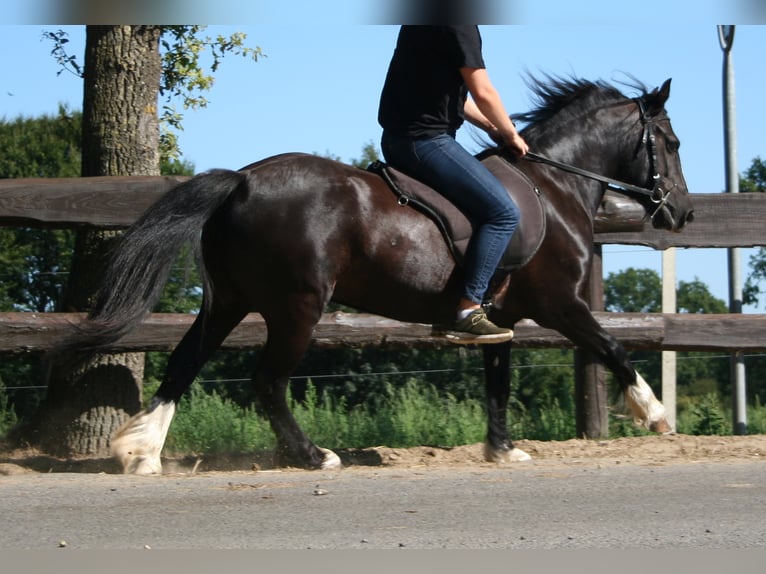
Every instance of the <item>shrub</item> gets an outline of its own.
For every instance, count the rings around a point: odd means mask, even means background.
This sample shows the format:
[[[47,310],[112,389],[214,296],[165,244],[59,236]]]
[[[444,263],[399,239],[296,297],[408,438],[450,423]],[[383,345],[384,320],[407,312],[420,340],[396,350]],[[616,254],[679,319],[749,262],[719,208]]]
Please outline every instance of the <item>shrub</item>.
[[[402,448],[427,445],[447,447],[482,442],[486,433],[486,417],[484,405],[478,400],[468,398],[461,400],[413,377],[403,385],[386,384],[381,400],[348,408],[343,397],[334,400],[327,392],[319,393],[310,380],[300,401],[288,395],[289,403],[296,419],[311,439],[321,446],[332,449],[363,448],[379,445]],[[189,454],[233,453],[275,448],[275,440],[268,422],[251,407],[243,407],[213,391],[207,393],[199,386],[194,386],[182,400],[168,435],[167,448],[169,452]],[[574,406],[562,407],[555,398],[550,405],[528,409],[516,400],[509,409],[509,431],[512,438],[536,440],[567,440],[576,437]],[[732,426],[716,393],[709,393],[688,404],[678,415],[678,431],[685,434],[730,434]],[[650,434],[633,424],[629,418],[611,417],[609,434],[612,438]],[[766,410],[758,400],[748,410],[748,431],[753,434],[766,432]],[[0,385],[0,433],[16,422],[13,410],[8,408]],[[147,398],[155,389],[153,385],[146,385]]]
[[[4,437],[12,427],[14,427],[18,421],[15,411],[11,404],[10,406],[3,382],[0,379],[0,437]]]
[[[709,393],[701,397],[678,417],[677,426],[678,431],[685,434],[700,435],[722,435],[731,434],[732,425],[723,412],[717,393]]]
[[[215,391],[208,394],[199,387],[193,386],[189,394],[181,400],[167,439],[166,447],[169,452],[202,454],[207,453],[230,453],[251,451],[256,449],[273,448],[275,443],[272,432],[268,424],[251,409],[238,406],[230,400],[221,398]]]

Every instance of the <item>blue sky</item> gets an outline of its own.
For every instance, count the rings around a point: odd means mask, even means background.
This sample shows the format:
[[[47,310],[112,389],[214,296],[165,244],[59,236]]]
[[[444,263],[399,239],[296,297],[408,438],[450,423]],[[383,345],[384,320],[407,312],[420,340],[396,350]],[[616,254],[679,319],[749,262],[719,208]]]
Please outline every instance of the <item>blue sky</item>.
[[[228,56],[217,73],[208,108],[187,112],[180,141],[184,156],[200,171],[215,167],[237,168],[264,157],[287,151],[330,153],[347,161],[360,156],[363,145],[377,142],[381,132],[376,122],[378,95],[397,34],[397,26],[358,24],[350,17],[335,19],[309,12],[290,19],[283,10],[303,3],[283,1],[280,8],[260,14],[267,23],[209,26],[205,32],[211,36],[239,31],[247,32],[249,45],[261,47],[266,56],[257,63]],[[693,5],[695,12],[649,22],[645,5],[612,7],[607,17],[587,20],[572,11],[573,2],[527,2],[524,25],[482,25],[487,68],[511,113],[525,111],[533,104],[523,81],[524,72],[561,75],[618,82],[632,76],[653,87],[672,77],[671,96],[667,107],[682,144],[681,153],[688,186],[693,193],[718,193],[725,189],[723,134],[722,71],[723,56],[716,31],[717,12],[709,1]],[[0,53],[5,54],[0,93],[0,112],[6,119],[55,113],[60,102],[81,109],[82,83],[69,73],[57,74],[59,68],[50,55],[51,43],[41,38],[44,30],[64,29],[70,33],[70,53],[81,56],[84,43],[83,25],[36,24],[0,26]],[[746,170],[755,157],[766,158],[765,123],[761,104],[766,88],[763,61],[766,45],[766,26],[739,24],[736,29],[733,52],[736,83],[738,172]],[[718,298],[728,301],[726,250],[678,250],[677,280],[702,280]],[[640,247],[610,246],[605,249],[605,274],[628,267],[649,268],[661,273],[661,254]],[[459,138],[469,147],[474,146],[470,131],[464,128]],[[750,250],[742,250],[742,266],[746,274]],[[546,14],[540,11],[553,3],[558,9]]]

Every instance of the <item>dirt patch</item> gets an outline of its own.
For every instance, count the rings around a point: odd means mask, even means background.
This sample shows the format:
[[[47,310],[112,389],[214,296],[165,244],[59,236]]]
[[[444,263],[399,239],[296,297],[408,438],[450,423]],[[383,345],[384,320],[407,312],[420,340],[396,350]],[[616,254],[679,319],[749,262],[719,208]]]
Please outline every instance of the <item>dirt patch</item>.
[[[673,435],[624,438],[607,440],[530,441],[526,440],[516,441],[516,445],[530,454],[536,464],[551,466],[614,464],[663,465],[708,462],[738,462],[766,460],[766,435],[734,436],[693,436]],[[448,467],[489,465],[483,459],[483,446],[478,444],[449,448],[434,447],[392,448],[383,446],[361,449],[348,449],[337,451],[345,467]],[[53,472],[94,473],[120,473],[121,469],[112,459],[60,459],[31,450],[17,450],[0,454],[0,475]],[[272,452],[256,452],[239,455],[217,455],[170,457],[163,458],[164,473],[190,473],[197,472],[266,470],[275,468]]]

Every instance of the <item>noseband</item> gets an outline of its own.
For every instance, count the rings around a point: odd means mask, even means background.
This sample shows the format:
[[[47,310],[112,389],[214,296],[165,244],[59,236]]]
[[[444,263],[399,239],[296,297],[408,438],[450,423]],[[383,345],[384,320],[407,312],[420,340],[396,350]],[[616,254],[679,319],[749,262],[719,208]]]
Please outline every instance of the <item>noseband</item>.
[[[640,120],[643,126],[643,133],[641,143],[646,146],[649,158],[650,178],[653,183],[652,189],[637,186],[611,178],[562,162],[530,152],[524,155],[523,159],[547,164],[565,171],[604,183],[610,189],[628,194],[636,194],[647,198],[656,206],[650,215],[651,221],[665,205],[669,198],[671,192],[678,186],[673,182],[669,189],[663,189],[662,183],[664,178],[660,175],[657,166],[657,153],[656,138],[654,132],[656,118],[651,116],[646,112],[643,101],[639,98],[632,99],[638,106],[641,116]]]

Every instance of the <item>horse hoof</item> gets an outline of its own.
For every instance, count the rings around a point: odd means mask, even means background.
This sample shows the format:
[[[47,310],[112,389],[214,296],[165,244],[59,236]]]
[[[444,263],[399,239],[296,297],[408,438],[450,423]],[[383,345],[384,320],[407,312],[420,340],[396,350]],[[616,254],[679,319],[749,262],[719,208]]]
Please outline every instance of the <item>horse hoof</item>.
[[[116,432],[111,441],[110,450],[113,457],[119,461],[125,474],[147,475],[152,474],[161,474],[162,468],[160,454],[176,407],[173,402],[157,402],[148,409],[141,412],[131,418]]]
[[[160,461],[158,458],[150,457],[136,457],[128,463],[123,462],[123,469],[126,474],[143,475],[162,474],[162,466]]]
[[[524,462],[532,460],[532,457],[526,452],[521,449],[517,448],[512,448],[508,453],[506,462],[512,462],[510,463],[520,462]]]
[[[121,442],[113,445],[111,451],[112,456],[118,461],[122,468],[123,474],[145,475],[158,474],[162,474],[162,466],[159,454],[149,454],[140,452],[136,449],[132,450]]]
[[[649,428],[650,431],[660,434],[668,434],[673,432],[672,428],[669,424],[665,418],[650,423]]]
[[[523,462],[532,460],[532,457],[527,453],[521,449],[515,447],[511,449],[505,448],[495,448],[485,443],[484,455],[487,462],[503,464]]]
[[[323,460],[320,466],[320,470],[331,470],[340,469],[342,466],[341,461],[338,455],[329,449],[319,448],[320,452],[322,452],[324,456]]]

